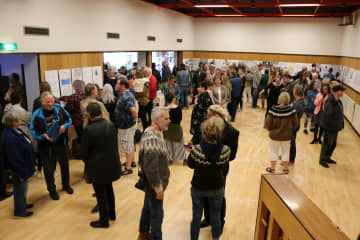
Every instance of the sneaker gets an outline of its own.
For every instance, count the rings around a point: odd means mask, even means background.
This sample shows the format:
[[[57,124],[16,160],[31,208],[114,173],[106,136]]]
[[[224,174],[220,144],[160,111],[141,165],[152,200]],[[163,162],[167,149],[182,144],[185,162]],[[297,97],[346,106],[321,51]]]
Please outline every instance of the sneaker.
[[[23,215],[19,216],[15,215],[14,218],[14,219],[18,219],[25,218],[29,217],[33,215],[33,212],[27,212]]]
[[[62,189],[67,192],[69,194],[73,194],[74,193],[73,189],[69,186],[65,187]]]
[[[315,138],[310,144],[314,144],[318,142]]]
[[[126,166],[122,172],[122,175],[128,175],[133,173],[133,170],[131,169],[127,169]]]
[[[139,233],[137,240],[152,240],[150,238],[150,234],[148,233]]]
[[[135,162],[132,162],[131,165],[132,168],[136,168],[136,166],[137,166]]]
[[[304,134],[308,134],[308,132],[306,128],[304,131]]]
[[[310,131],[310,132],[314,132],[315,128],[311,128]]]
[[[55,190],[54,192],[50,192],[49,194],[52,200],[59,200],[59,196],[57,192]]]

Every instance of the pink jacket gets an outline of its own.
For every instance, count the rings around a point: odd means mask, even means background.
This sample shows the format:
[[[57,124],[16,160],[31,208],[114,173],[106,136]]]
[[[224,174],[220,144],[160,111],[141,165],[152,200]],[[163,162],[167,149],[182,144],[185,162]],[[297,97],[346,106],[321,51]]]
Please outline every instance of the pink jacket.
[[[324,104],[322,103],[323,99],[323,95],[320,91],[320,93],[318,93],[314,101],[315,106],[316,106],[314,110],[314,114],[317,115],[319,112],[321,107],[324,108]],[[329,95],[328,93],[325,98],[325,102],[328,99]]]

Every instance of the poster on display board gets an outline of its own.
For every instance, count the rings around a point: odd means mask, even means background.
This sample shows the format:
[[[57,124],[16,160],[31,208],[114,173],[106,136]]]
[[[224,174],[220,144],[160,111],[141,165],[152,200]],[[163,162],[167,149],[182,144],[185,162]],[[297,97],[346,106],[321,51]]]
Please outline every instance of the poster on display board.
[[[332,68],[333,68],[333,71],[334,77],[337,72],[340,72],[340,66],[338,65],[323,64],[319,64],[318,66],[317,64],[317,69],[320,73],[320,77],[323,78],[324,75],[328,73],[329,73],[329,69]]]
[[[356,91],[360,93],[360,71],[344,66],[342,69],[342,79],[344,83]]]
[[[61,92],[61,96],[68,96],[72,95],[72,87],[71,74],[71,70],[69,69],[62,69],[60,70],[59,70],[60,88]]]
[[[83,82],[84,80],[85,85],[89,83],[93,83],[93,72],[92,67],[83,67],[82,70]]]
[[[45,81],[49,83],[52,92],[55,97],[60,98],[60,94],[59,81],[58,71],[56,70],[49,70],[51,71],[46,71],[44,72],[45,76]]]
[[[92,68],[93,72],[92,78],[93,80],[94,85],[95,84],[97,84],[101,87],[99,88],[103,88],[103,77],[102,70],[101,66],[96,66]]]
[[[73,81],[78,80],[83,80],[82,73],[82,68],[73,68],[72,71],[72,79]]]

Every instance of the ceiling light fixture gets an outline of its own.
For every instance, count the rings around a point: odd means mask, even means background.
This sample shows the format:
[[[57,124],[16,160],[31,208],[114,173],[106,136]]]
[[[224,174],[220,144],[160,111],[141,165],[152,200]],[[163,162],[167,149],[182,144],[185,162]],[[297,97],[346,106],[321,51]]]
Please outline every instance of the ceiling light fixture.
[[[309,3],[307,4],[280,4],[280,7],[317,7],[321,5],[318,3]]]
[[[233,14],[218,14],[214,16],[219,17],[242,17],[246,15],[236,14],[237,15]]]
[[[231,7],[228,5],[223,5],[216,4],[212,5],[194,5],[194,7],[201,8],[222,8]]]

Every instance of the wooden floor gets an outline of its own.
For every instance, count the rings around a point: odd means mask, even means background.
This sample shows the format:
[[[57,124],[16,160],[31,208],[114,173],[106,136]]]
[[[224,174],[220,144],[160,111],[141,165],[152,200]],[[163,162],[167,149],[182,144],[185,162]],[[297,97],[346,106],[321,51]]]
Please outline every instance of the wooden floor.
[[[95,205],[95,198],[91,197],[93,191],[91,185],[87,185],[82,179],[83,163],[78,160],[71,160],[71,181],[75,192],[73,196],[60,191],[60,201],[50,201],[46,188],[44,179],[34,177],[30,180],[28,196],[28,203],[35,203],[34,216],[30,218],[18,220],[12,219],[13,207],[13,198],[0,202],[0,240],[19,239],[34,239],[38,240],[59,239],[123,239],[127,240],[136,239],[140,214],[144,195],[141,191],[135,189],[134,185],[137,179],[137,175],[125,176],[114,184],[116,199],[117,218],[116,222],[112,222],[109,229],[101,230],[89,228],[89,222],[97,219],[98,215],[90,213],[90,209]],[[351,127],[347,124],[345,130],[339,134],[338,144],[333,158],[339,162],[328,169],[323,168],[318,165],[320,145],[310,145],[311,136],[299,131],[297,140],[298,152],[295,166],[291,168],[290,177],[301,190],[333,220],[351,239],[355,239],[360,230],[360,138],[356,135]],[[269,144],[267,133],[263,128],[264,111],[260,110],[253,110],[247,105],[243,112],[239,112],[234,126],[240,130],[239,147],[236,160],[231,165],[226,187],[227,209],[226,223],[222,240],[252,240],[254,235],[260,177],[264,170],[269,164]],[[165,215],[163,227],[163,240],[181,240],[190,239],[190,223],[192,216],[192,207],[190,193],[190,184],[192,173],[190,169],[180,164],[171,165],[170,183],[165,195]],[[183,126],[186,142],[190,139],[189,130],[191,110],[184,110]],[[210,227],[201,231],[200,240],[211,239]],[[57,177],[58,188],[61,188],[61,177]],[[124,162],[124,155],[120,158]],[[282,170],[279,165],[278,171]]]

